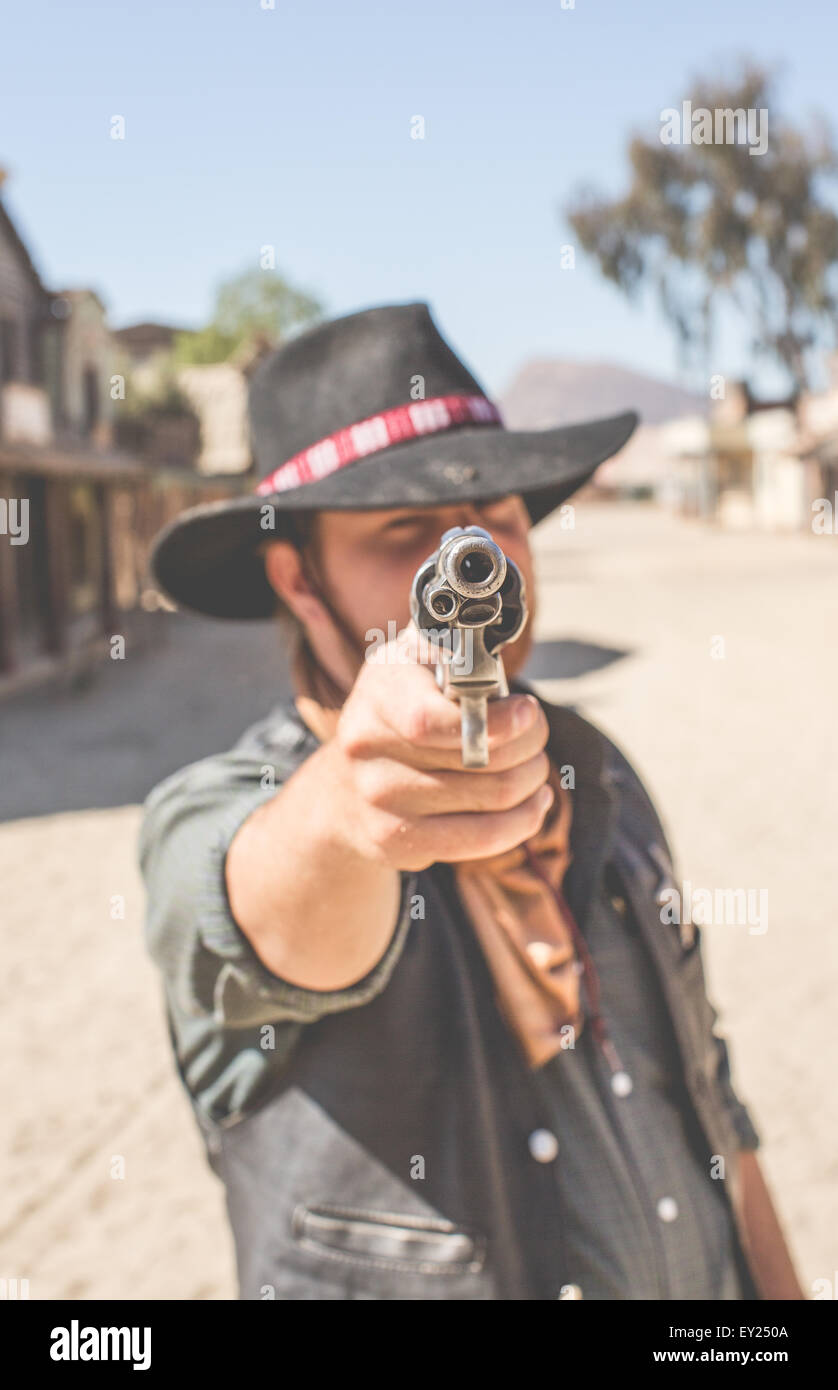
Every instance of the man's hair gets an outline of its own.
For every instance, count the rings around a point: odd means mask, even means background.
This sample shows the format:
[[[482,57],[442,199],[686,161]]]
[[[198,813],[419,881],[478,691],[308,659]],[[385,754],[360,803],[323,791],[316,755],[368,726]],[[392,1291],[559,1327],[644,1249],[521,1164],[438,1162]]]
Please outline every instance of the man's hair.
[[[318,512],[314,510],[298,513],[288,518],[286,538],[304,557],[316,555],[319,538],[318,529]],[[293,611],[281,598],[277,595],[277,616],[279,621],[283,642],[289,653],[293,655],[305,639],[305,627]]]
[[[277,613],[283,645],[295,680],[300,676],[317,692],[317,697],[333,708],[339,708],[346,694],[320,664],[311,645],[305,626],[283,600],[277,597]],[[319,514],[315,510],[297,514],[289,520],[285,537],[298,551],[306,569],[320,567],[320,549]],[[316,573],[313,578],[321,590],[321,597],[328,602]]]

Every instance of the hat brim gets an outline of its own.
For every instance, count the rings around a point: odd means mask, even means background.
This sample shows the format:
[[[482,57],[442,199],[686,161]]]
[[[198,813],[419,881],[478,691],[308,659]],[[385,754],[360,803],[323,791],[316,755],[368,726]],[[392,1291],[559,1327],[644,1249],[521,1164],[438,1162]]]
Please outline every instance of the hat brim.
[[[349,465],[314,483],[273,494],[248,496],[189,508],[165,527],[155,540],[149,564],[155,583],[177,605],[207,616],[259,620],[276,615],[278,600],[265,575],[260,546],[288,534],[294,514],[314,510],[364,510],[445,505],[459,501],[486,500],[515,493],[523,496],[533,525],[542,520],[590,478],[598,466],[620,450],[632,434],[640,417],[634,411],[553,430],[519,432],[485,427],[468,428],[415,439]],[[274,528],[264,526],[266,515],[273,515]],[[272,504],[272,514],[265,514],[265,504]]]

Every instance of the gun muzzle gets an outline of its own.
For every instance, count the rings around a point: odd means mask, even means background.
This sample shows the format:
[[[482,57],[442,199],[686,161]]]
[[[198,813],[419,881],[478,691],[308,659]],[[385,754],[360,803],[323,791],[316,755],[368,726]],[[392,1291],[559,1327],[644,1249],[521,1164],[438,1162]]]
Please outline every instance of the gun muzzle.
[[[509,693],[499,648],[519,635],[528,619],[524,583],[518,568],[482,527],[452,528],[443,534],[439,548],[418,569],[411,588],[411,613],[417,628],[442,647],[442,659],[436,668],[437,681],[444,693],[460,702],[462,721],[462,754],[464,767],[483,767],[488,764],[487,701]]]

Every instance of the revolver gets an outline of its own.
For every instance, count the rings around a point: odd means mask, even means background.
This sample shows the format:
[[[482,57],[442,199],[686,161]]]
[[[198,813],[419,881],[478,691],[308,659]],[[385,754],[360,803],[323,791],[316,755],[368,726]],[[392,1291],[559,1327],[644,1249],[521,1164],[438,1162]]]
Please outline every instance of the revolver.
[[[435,666],[437,683],[447,697],[459,701],[461,709],[462,759],[464,768],[485,767],[488,763],[487,702],[509,694],[500,648],[520,635],[528,618],[524,579],[517,565],[507,557],[485,529],[473,526],[451,528],[442,535],[438,549],[418,568],[411,585],[410,610],[417,629],[446,649],[444,658]]]

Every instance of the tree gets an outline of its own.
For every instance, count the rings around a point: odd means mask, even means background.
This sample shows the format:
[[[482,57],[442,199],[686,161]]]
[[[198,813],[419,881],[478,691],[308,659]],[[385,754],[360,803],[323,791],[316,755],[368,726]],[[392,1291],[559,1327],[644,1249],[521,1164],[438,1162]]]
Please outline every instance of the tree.
[[[708,355],[715,337],[719,307],[732,303],[751,326],[753,351],[782,365],[796,390],[809,384],[812,349],[834,344],[837,312],[838,218],[827,200],[838,162],[831,136],[822,123],[804,131],[783,118],[774,100],[774,79],[761,67],[746,63],[733,81],[699,77],[683,107],[662,113],[660,130],[653,139],[631,138],[627,152],[632,176],[627,194],[611,202],[588,188],[575,194],[565,211],[581,247],[597,259],[602,274],[633,299],[649,286],[656,287],[663,312],[674,329],[684,358]],[[768,138],[753,139],[761,121]]]
[[[323,308],[316,299],[292,287],[275,271],[252,269],[224,282],[218,288],[212,320],[205,328],[196,332],[178,334],[174,347],[174,359],[177,365],[214,363],[227,360],[244,344],[257,340],[275,345],[299,328],[306,326],[321,316]]]

